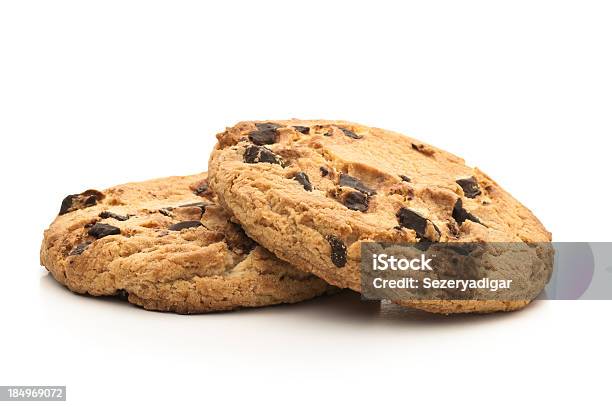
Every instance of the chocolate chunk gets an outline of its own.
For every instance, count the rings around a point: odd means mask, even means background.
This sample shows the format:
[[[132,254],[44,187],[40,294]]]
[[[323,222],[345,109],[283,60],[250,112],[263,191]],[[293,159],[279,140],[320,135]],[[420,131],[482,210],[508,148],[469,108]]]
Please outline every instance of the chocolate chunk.
[[[62,201],[60,209],[58,216],[65,214],[72,211],[96,205],[98,201],[102,200],[104,198],[104,194],[96,190],[87,190],[79,194],[74,194],[66,196]]]
[[[468,212],[463,207],[462,200],[458,199],[455,204],[452,212],[452,216],[460,226],[465,220],[470,220],[470,221],[482,224],[482,223],[477,217],[473,215]]]
[[[88,235],[89,235],[97,239],[107,236],[120,234],[120,228],[110,225],[102,223],[97,223],[91,227],[88,231]]]
[[[479,186],[474,176],[468,178],[456,180],[456,183],[463,189],[464,193],[467,198],[474,198],[481,194]]]
[[[129,295],[129,293],[124,289],[118,289],[115,294],[119,299],[123,300],[127,300]]]
[[[72,203],[75,197],[79,197],[78,193],[77,195],[69,195],[65,197],[62,201],[60,210],[58,214],[58,216],[64,214],[68,212],[72,206]]]
[[[277,142],[277,136],[275,130],[264,132],[254,132],[249,135],[249,140],[255,144],[259,146],[269,144],[273,144]]]
[[[255,164],[262,162],[280,165],[285,166],[281,157],[275,154],[270,150],[264,147],[252,145],[249,145],[245,150],[243,157],[245,163]]]
[[[403,181],[407,182],[411,182],[411,179],[407,176],[403,175],[399,175],[402,180]]]
[[[374,190],[366,186],[359,180],[347,174],[340,174],[339,182],[340,186],[347,186],[355,189],[363,193],[369,195],[373,195],[377,193]]]
[[[348,208],[352,210],[364,212],[368,211],[369,200],[369,196],[360,192],[356,191],[352,191],[345,195],[344,200],[344,205]]]
[[[328,175],[329,174],[329,170],[325,167],[321,166],[320,169],[321,175],[324,177]]]
[[[255,123],[255,125],[258,131],[262,131],[275,130],[282,127],[281,125],[275,123],[267,122],[265,123]]]
[[[86,207],[93,206],[97,204],[97,200],[96,196],[92,195],[90,195],[86,197],[84,201],[84,206]]]
[[[306,191],[312,191],[313,189],[311,182],[310,182],[307,174],[303,172],[299,172],[294,175],[293,179],[300,183]]]
[[[74,247],[69,254],[70,256],[77,255],[81,255],[89,245],[91,243],[87,242],[83,242],[85,243],[81,243]]]
[[[193,189],[193,193],[196,195],[201,196],[205,194],[208,190],[208,184],[207,180],[205,180],[203,181]]]
[[[438,241],[442,233],[435,223],[425,218],[421,215],[407,208],[400,208],[396,216],[398,217],[399,224],[404,227],[414,230],[419,238],[422,240],[434,241]],[[427,228],[428,224],[431,224],[436,233],[434,237],[428,236],[427,233]]]
[[[399,224],[404,227],[411,229],[415,231],[419,237],[423,237],[426,232],[427,223],[427,219],[415,212],[407,208],[401,207],[396,216],[398,217]]]
[[[249,140],[255,144],[261,146],[261,145],[272,144],[276,143],[278,140],[278,134],[277,129],[281,127],[281,126],[274,123],[255,123],[257,130],[249,133]]]
[[[171,212],[173,208],[167,207],[169,208],[163,208],[158,210],[158,212],[165,216],[169,217],[173,217],[172,216]]]
[[[128,215],[122,215],[118,214],[108,211],[104,211],[99,214],[99,217],[103,219],[112,218],[120,221],[124,221],[128,220],[130,216]]]
[[[203,226],[203,224],[199,221],[183,221],[172,225],[167,229],[174,231],[178,231],[189,228],[194,228]]]
[[[310,130],[310,128],[305,126],[293,126],[294,129],[299,132],[303,134],[309,134]]]
[[[326,132],[322,135],[326,137],[330,137],[332,136],[332,132],[328,132],[330,131]]]
[[[347,259],[346,258],[346,253],[347,249],[343,241],[335,236],[329,235],[325,237],[330,245],[331,249],[331,260],[333,264],[337,267],[345,267]]]
[[[249,140],[255,144],[261,146],[261,145],[272,144],[276,143],[278,140],[278,134],[276,129],[269,129],[265,130],[260,130],[249,133]]]
[[[342,132],[347,136],[353,139],[359,139],[363,138],[363,136],[355,133],[352,131],[348,129],[341,127],[339,127]]]

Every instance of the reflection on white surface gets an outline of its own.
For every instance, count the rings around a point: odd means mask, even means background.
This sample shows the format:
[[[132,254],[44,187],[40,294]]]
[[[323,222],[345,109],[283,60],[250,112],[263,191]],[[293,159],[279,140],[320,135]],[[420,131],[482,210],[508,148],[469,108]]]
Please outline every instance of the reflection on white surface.
[[[558,353],[546,349],[567,349],[570,341],[566,336],[588,330],[589,320],[583,315],[595,313],[596,301],[541,301],[517,313],[447,317],[420,312],[393,305],[361,301],[359,294],[347,291],[297,304],[191,316],[146,311],[114,298],[98,298],[73,294],[38,267],[5,295],[4,330],[1,340],[5,351],[0,382],[68,385],[68,405],[107,405],[121,399],[137,398],[175,405],[186,404],[194,400],[263,399],[268,404],[283,404],[299,395],[300,405],[317,403],[321,396],[375,402],[380,400],[380,389],[403,389],[408,381],[418,387],[439,379],[440,370],[446,367],[457,368],[492,392],[499,387],[499,375],[508,370],[522,372],[523,387],[538,382],[542,372],[524,368],[537,358],[540,364],[551,365],[558,361]],[[579,364],[585,354],[564,352],[566,363]],[[444,382],[447,389],[456,392],[465,390],[461,381]],[[592,347],[603,347],[609,335],[591,338]],[[99,388],[113,389],[99,395]],[[363,395],[356,389],[370,389]]]

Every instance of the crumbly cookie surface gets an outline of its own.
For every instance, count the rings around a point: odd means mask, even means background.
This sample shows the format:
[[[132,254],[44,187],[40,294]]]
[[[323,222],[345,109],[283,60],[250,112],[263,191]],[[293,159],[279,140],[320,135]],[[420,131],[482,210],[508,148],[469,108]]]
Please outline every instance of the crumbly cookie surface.
[[[207,175],[203,173],[189,176],[163,178],[144,182],[124,184],[101,191],[91,190],[66,197],[62,202],[59,215],[45,232],[40,254],[41,262],[58,281],[73,291],[98,296],[124,296],[130,302],[151,310],[171,311],[179,313],[194,313],[229,310],[242,307],[254,307],[302,301],[324,293],[330,288],[324,281],[311,274],[300,271],[276,257],[247,237],[239,225],[231,222],[229,216],[217,203],[207,183]]]
[[[283,259],[302,269],[318,275],[331,284],[360,291],[360,243],[372,241],[397,242],[415,242],[425,240],[437,242],[549,242],[552,236],[531,212],[480,170],[467,166],[462,159],[437,148],[394,132],[343,121],[290,121],[242,122],[217,135],[218,142],[209,164],[210,184],[224,207],[228,209],[251,237]],[[439,313],[504,311],[521,308],[530,302],[526,301],[413,301],[402,304]],[[526,281],[534,293],[539,292],[550,276],[540,272]]]

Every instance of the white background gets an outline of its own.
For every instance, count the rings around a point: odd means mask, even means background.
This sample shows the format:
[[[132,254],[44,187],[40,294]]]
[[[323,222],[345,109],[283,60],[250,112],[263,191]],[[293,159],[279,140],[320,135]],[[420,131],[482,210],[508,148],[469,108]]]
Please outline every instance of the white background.
[[[204,171],[217,132],[241,119],[325,118],[350,120],[400,131],[457,154],[484,170],[536,213],[558,241],[610,241],[610,138],[612,134],[612,10],[609,2],[573,1],[454,2],[314,1],[131,2],[1,1],[0,2],[0,123],[2,183],[0,385],[67,385],[69,405],[186,405],[331,405],[457,405],[610,404],[610,302],[539,302],[518,313],[470,317],[435,317],[360,301],[359,296],[349,293],[297,305],[210,315],[188,316],[147,312],[120,302],[75,296],[54,282],[39,265],[38,252],[43,230],[54,217],[65,194],[136,180]]]

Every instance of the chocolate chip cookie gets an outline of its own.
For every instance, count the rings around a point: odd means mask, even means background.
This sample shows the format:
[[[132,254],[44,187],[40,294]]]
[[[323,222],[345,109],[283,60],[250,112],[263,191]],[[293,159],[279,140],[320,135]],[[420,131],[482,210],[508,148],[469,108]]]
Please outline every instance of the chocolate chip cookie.
[[[334,285],[360,291],[360,242],[550,242],[551,235],[531,212],[479,169],[467,166],[461,158],[412,138],[394,132],[343,121],[288,121],[242,122],[217,135],[218,142],[209,164],[210,184],[220,202],[244,228],[248,235],[281,258],[301,269],[315,274]],[[530,297],[520,301],[451,301],[408,301],[401,304],[433,312],[448,313],[506,311],[523,307],[541,290],[550,276],[543,272],[528,276],[517,276],[529,289]],[[551,253],[537,253],[532,255],[546,263]]]
[[[151,310],[171,311],[179,313],[197,313],[302,301],[325,293],[330,287],[322,280],[309,273],[302,272],[282,261],[247,237],[239,225],[230,221],[228,214],[220,207],[208,186],[206,173],[196,175],[165,178],[116,186],[103,191],[89,190],[66,197],[61,204],[59,214],[45,233],[40,255],[42,263],[57,280],[74,292],[99,296],[122,296],[130,302]]]

